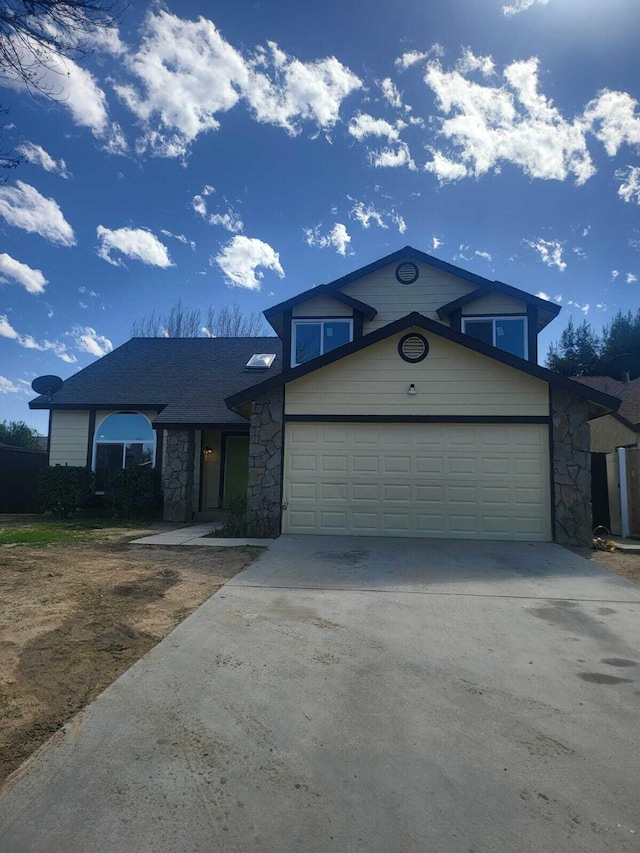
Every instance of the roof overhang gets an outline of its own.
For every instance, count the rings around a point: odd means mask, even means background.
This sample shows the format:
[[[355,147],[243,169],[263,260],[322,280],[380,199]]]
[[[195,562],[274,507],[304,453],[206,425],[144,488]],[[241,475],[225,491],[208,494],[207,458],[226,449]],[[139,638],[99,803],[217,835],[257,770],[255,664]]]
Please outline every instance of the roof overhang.
[[[377,310],[371,306],[337,290],[330,285],[323,284],[303,292],[264,311],[264,316],[278,334],[282,334],[282,317],[285,312],[297,306],[320,296],[325,296],[339,303],[344,304],[361,313],[365,319],[372,320],[376,316]]]
[[[437,311],[438,316],[443,320],[449,317],[454,311],[474,302],[490,293],[499,293],[520,301],[532,306],[536,309],[538,318],[538,331],[540,331],[557,316],[561,309],[560,306],[499,281],[487,282],[476,290],[462,296],[440,307]]]
[[[404,317],[325,354],[226,398],[225,402],[232,410],[263,394],[368,347],[409,328],[416,327],[439,336],[515,369],[590,401],[594,415],[615,412],[621,404],[621,400],[563,376],[456,331],[436,321],[431,320],[416,312],[412,312]]]

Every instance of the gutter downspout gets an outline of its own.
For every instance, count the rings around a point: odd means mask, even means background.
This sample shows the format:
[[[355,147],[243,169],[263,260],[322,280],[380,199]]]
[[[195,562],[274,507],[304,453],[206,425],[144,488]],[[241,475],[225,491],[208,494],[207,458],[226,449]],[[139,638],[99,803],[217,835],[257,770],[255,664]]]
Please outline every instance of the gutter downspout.
[[[630,534],[627,475],[626,454],[626,449],[622,447],[617,448],[618,459],[619,479],[621,522],[621,534],[623,538],[628,538]]]

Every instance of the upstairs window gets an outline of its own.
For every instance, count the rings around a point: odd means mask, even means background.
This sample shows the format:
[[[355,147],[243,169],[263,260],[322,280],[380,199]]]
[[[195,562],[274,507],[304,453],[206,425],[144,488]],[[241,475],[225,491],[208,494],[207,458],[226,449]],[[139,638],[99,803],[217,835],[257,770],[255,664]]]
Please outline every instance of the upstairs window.
[[[114,471],[132,467],[143,466],[153,467],[155,463],[156,440],[154,431],[148,418],[141,414],[132,412],[110,414],[104,418],[96,431],[94,453],[95,486],[97,492],[104,492],[109,474]]]
[[[463,318],[463,332],[472,337],[524,359],[528,358],[527,335],[527,317],[478,317],[476,318]]]
[[[312,320],[294,320],[292,324],[292,351],[291,360],[292,366],[299,365],[352,341],[353,319],[314,319]]]

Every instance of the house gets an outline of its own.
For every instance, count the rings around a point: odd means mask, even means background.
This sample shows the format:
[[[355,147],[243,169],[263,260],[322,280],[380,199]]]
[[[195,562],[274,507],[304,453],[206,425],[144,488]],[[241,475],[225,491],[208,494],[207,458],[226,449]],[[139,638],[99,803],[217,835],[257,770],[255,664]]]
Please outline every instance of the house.
[[[597,419],[591,423],[592,499],[594,524],[606,527],[614,534],[623,536],[640,535],[640,377],[629,381],[622,381],[606,376],[576,377],[577,381],[619,398],[622,403],[617,411]]]
[[[560,376],[537,365],[537,334],[557,316],[560,307],[502,282],[491,281],[408,246],[335,281],[312,288],[264,312],[277,337],[246,339],[133,339],[69,379],[50,399],[40,396],[29,405],[50,410],[50,464],[92,465],[100,489],[109,470],[132,464],[161,465],[166,519],[185,521],[246,494],[250,521],[259,521],[272,532],[582,542],[591,541],[589,420],[617,411],[621,401],[606,392]]]

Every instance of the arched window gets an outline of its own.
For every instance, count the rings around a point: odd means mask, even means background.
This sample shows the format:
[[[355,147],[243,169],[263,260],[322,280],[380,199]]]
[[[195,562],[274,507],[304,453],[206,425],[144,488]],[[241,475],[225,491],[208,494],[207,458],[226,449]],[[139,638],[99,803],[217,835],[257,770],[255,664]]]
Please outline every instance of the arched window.
[[[115,470],[138,466],[154,467],[155,463],[156,439],[155,433],[148,418],[141,414],[133,412],[122,412],[108,415],[100,423],[96,431],[94,445],[94,468],[96,479],[96,491],[104,492],[109,473]]]

